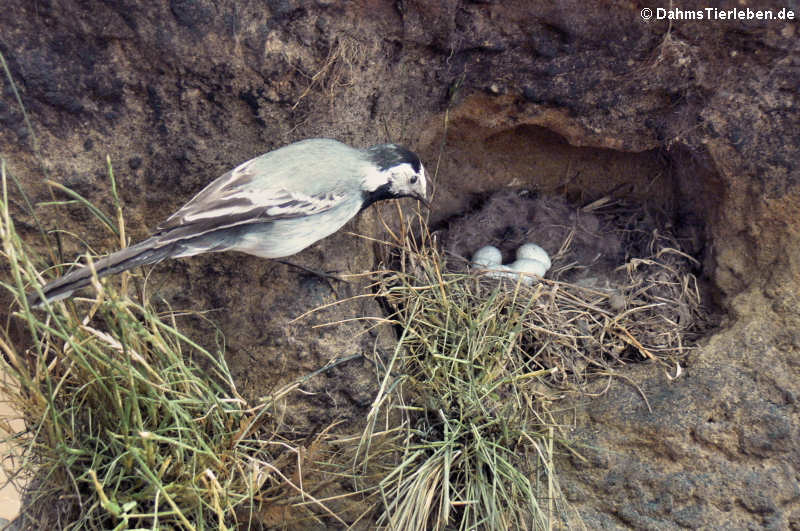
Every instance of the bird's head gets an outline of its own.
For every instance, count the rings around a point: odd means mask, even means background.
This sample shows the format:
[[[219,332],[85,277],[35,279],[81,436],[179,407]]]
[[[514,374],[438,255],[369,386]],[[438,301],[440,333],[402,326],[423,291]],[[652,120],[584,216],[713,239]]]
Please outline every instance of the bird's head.
[[[427,174],[418,156],[404,147],[394,144],[381,144],[368,148],[365,152],[372,167],[363,181],[363,186],[365,197],[365,206],[380,200],[407,197],[414,198],[429,206],[427,199]]]

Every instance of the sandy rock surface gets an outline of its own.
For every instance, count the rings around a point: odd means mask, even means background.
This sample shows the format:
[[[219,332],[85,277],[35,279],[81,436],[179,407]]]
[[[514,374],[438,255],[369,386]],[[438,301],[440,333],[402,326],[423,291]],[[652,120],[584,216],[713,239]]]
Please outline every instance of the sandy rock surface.
[[[105,158],[111,156],[131,237],[138,240],[212,179],[246,159],[300,138],[325,136],[360,146],[393,139],[418,151],[436,177],[432,224],[440,229],[505,186],[556,193],[578,207],[610,194],[645,203],[663,212],[675,234],[687,240],[724,320],[674,382],[649,365],[632,366],[626,375],[636,386],[617,380],[603,397],[576,399],[565,418],[587,461],[566,456],[560,461],[562,486],[590,529],[787,528],[800,526],[798,362],[800,347],[800,200],[797,23],[774,21],[643,21],[638,7],[600,2],[340,2],[167,0],[155,2],[52,0],[6,0],[0,20],[0,46],[34,129],[31,135],[5,75],[0,83],[0,151],[35,203],[51,199],[42,178],[65,183],[110,211],[111,205]],[[254,398],[345,355],[382,355],[393,349],[393,330],[369,331],[370,321],[311,329],[314,324],[383,313],[379,305],[365,298],[298,322],[291,321],[312,307],[363,292],[365,282],[330,285],[279,264],[234,253],[171,261],[154,268],[147,291],[176,308],[207,309],[225,336],[227,358],[243,394]],[[369,362],[353,361],[307,383],[305,396],[285,405],[286,432],[308,435],[344,418],[341,428],[356,430],[377,387]],[[360,272],[376,266],[374,244],[342,231],[294,258],[315,269]],[[102,253],[118,245],[77,207],[38,207],[44,227],[68,229],[79,237],[62,237],[64,260],[71,260],[88,245]],[[391,219],[395,207],[380,206],[364,213],[345,229],[374,237],[384,237],[378,215]],[[187,320],[181,325],[209,346],[217,340],[204,321]],[[37,233],[31,217],[20,213],[17,223],[33,239]]]

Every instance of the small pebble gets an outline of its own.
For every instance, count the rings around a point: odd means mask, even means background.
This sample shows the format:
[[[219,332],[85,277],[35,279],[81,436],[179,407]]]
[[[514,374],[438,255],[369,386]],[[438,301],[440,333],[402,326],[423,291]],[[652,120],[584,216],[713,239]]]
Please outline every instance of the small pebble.
[[[624,309],[626,305],[625,299],[622,295],[618,293],[613,293],[609,298],[609,304],[614,311],[620,311]]]

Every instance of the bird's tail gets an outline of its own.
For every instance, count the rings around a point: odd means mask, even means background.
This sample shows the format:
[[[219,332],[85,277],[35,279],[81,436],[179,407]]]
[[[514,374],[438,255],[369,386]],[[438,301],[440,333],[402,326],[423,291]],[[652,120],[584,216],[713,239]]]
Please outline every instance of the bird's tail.
[[[98,277],[114,274],[142,265],[154,264],[173,255],[173,245],[160,246],[157,238],[151,238],[111,254],[92,263]],[[53,302],[69,297],[77,290],[87,286],[91,283],[92,274],[89,266],[84,266],[44,285],[41,289],[43,298],[36,292],[26,295],[29,306],[41,306],[44,301]]]

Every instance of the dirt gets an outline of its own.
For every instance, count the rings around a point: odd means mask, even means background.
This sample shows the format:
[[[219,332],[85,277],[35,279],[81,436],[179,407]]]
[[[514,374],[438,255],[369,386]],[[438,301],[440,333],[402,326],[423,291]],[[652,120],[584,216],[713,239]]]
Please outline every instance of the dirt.
[[[43,177],[65,183],[111,211],[105,156],[114,164],[130,234],[138,240],[213,178],[246,159],[302,137],[329,136],[361,147],[391,138],[418,151],[435,177],[434,226],[466,213],[493,192],[509,187],[552,192],[580,207],[606,196],[651,205],[678,239],[690,242],[714,301],[727,316],[720,329],[705,339],[685,375],[674,381],[645,363],[631,368],[625,376],[644,390],[654,412],[648,412],[637,389],[618,381],[603,398],[577,400],[568,411],[576,442],[594,450],[587,463],[566,457],[559,463],[562,484],[590,528],[798,527],[798,374],[800,282],[800,202],[797,23],[784,21],[642,21],[639,6],[593,2],[429,2],[166,1],[145,3],[60,0],[8,0],[0,17],[1,48],[34,130],[29,130],[10,83],[3,76],[0,103],[0,148],[11,172],[23,182],[34,203],[52,199]],[[293,319],[316,305],[363,292],[367,281],[329,286],[279,264],[228,253],[173,261],[154,268],[147,290],[176,308],[208,310],[225,338],[226,356],[246,397],[261,396],[343,355],[392,351],[394,333],[357,320],[320,329],[311,326],[354,317],[381,317],[382,309],[366,298],[295,323]],[[313,434],[340,418],[342,432],[356,431],[376,386],[368,361],[353,361],[312,382],[286,406],[286,434]],[[343,231],[294,258],[314,269],[360,272],[377,266],[374,244],[346,232],[386,238],[379,219],[397,216],[392,206],[369,209]],[[99,251],[113,251],[117,243],[77,206],[36,208],[45,229],[64,228],[77,236],[62,235],[63,260],[71,260],[88,245]],[[217,345],[217,334],[202,320],[185,320],[186,331],[207,345]],[[19,195],[17,223],[35,245],[38,232]]]

